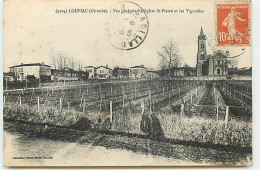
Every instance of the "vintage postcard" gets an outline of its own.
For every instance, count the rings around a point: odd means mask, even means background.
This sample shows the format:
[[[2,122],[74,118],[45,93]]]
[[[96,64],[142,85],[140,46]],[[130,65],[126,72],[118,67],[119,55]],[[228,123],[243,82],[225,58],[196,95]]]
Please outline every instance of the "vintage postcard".
[[[251,30],[251,0],[131,0],[127,1],[113,0],[103,0],[99,1],[89,0],[4,0],[4,58],[3,85],[4,153],[4,165],[10,167],[63,166],[252,166],[252,93]]]

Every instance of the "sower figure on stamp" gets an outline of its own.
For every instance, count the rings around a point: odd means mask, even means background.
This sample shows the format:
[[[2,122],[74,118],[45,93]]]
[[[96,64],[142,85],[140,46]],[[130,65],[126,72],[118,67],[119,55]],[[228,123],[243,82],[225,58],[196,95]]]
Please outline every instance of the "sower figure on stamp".
[[[235,22],[237,18],[240,21],[244,21],[246,20],[241,18],[237,15],[240,15],[241,13],[237,11],[236,12],[234,7],[231,7],[231,11],[228,15],[224,20],[222,23],[223,26],[227,26],[228,28],[229,36],[228,38],[231,42],[232,45],[234,42],[234,41],[238,41],[239,40],[241,44],[242,40],[243,34],[238,31],[235,26]]]

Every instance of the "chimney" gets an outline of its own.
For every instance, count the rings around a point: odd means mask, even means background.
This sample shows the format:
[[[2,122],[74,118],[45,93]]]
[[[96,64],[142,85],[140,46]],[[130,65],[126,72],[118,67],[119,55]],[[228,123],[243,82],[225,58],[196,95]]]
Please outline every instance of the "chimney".
[[[42,65],[44,65],[44,62],[42,62]]]
[[[106,68],[108,68],[108,65],[106,65]]]
[[[23,63],[20,64],[23,65]]]

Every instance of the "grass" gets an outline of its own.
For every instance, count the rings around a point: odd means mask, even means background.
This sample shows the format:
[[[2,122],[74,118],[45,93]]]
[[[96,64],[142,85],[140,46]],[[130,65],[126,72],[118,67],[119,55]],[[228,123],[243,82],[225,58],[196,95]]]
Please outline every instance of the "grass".
[[[158,119],[159,119],[166,138],[170,138],[175,139],[186,141],[196,141],[204,143],[220,144],[225,145],[229,145],[243,147],[252,147],[252,124],[242,121],[230,120],[226,126],[223,120],[217,121],[213,119],[206,118],[200,117],[192,117],[190,118],[177,115],[161,114],[157,115]]]
[[[162,129],[164,136],[159,137],[187,141],[192,141],[204,143],[227,145],[242,147],[252,147],[252,124],[248,122],[240,121],[232,119],[229,121],[227,127],[222,120],[217,121],[213,119],[201,117],[189,117],[176,114],[162,113],[161,111],[153,115],[159,120],[159,124],[157,123],[156,127],[149,127],[151,128]],[[70,109],[64,110],[61,112],[54,107],[50,107],[43,109],[38,113],[35,107],[30,107],[26,105],[23,105],[19,108],[14,108],[14,105],[4,106],[4,117],[12,120],[52,125],[56,126],[75,127],[75,126],[82,117],[87,118],[90,122],[90,128],[102,130],[111,130],[111,126],[108,114],[96,112],[87,113],[80,112]],[[144,116],[149,117],[145,111],[144,115],[141,115],[141,109],[137,108],[137,109],[132,108],[125,111],[123,115],[121,111],[114,112],[113,118],[114,125],[112,131],[136,134],[146,135],[148,134],[141,130],[141,122]]]

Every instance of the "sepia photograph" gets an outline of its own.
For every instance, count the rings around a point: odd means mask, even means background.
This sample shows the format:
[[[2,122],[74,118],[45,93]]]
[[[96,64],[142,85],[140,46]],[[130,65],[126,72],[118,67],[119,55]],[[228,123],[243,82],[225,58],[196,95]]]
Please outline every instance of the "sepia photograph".
[[[3,107],[4,167],[101,166],[183,166],[246,167],[252,165],[252,77],[251,0],[165,0],[161,1],[137,0],[126,1],[110,0],[106,1],[82,0],[6,0],[3,4]]]

